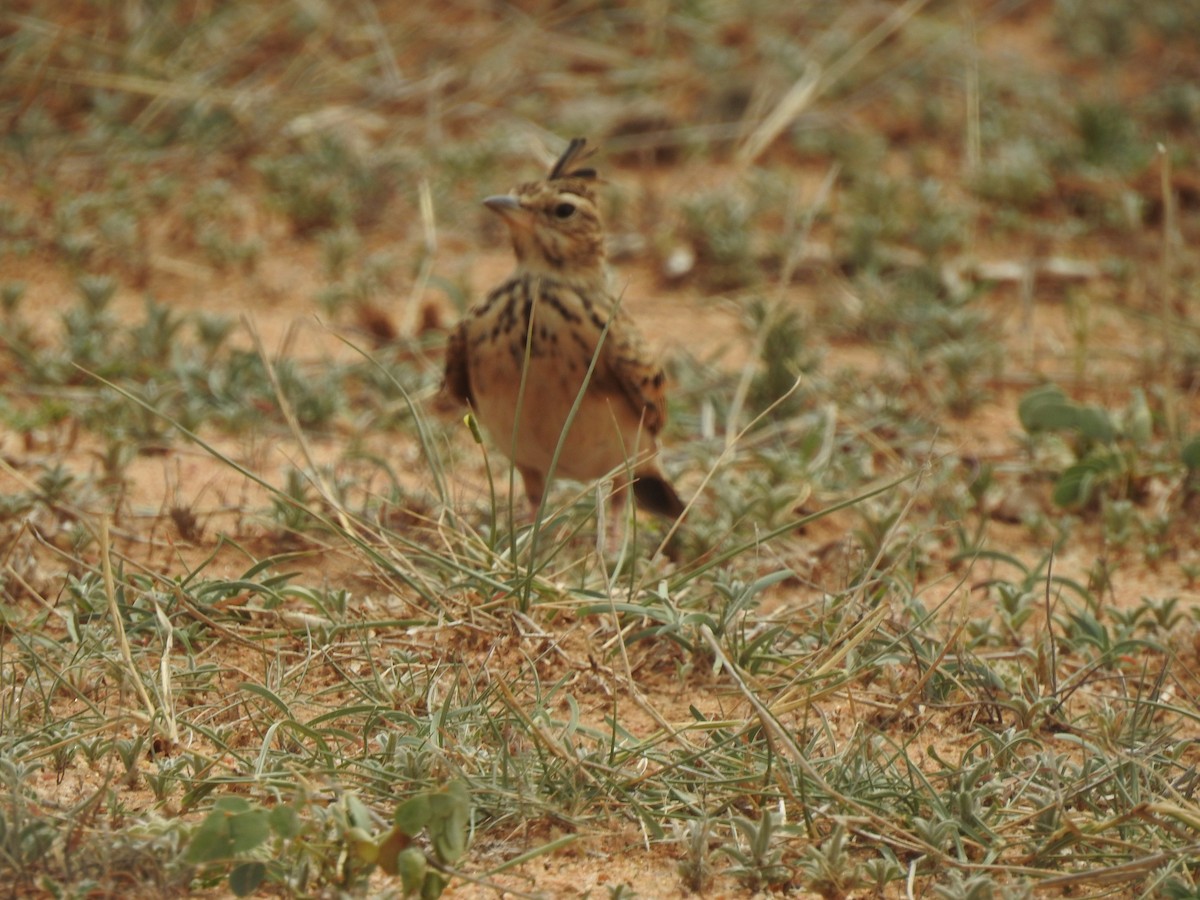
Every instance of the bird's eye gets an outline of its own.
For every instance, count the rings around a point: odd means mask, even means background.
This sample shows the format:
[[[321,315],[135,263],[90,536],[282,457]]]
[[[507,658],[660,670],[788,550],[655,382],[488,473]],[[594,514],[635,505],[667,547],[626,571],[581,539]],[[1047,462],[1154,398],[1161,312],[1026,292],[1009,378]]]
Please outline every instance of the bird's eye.
[[[554,215],[560,219],[566,219],[573,215],[576,210],[576,206],[574,204],[567,202],[561,202],[554,209]]]

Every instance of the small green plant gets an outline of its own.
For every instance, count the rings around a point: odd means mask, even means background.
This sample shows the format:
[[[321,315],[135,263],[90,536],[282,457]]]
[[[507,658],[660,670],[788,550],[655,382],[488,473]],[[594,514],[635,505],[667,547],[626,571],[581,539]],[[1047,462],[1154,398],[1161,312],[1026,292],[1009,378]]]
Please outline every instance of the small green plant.
[[[392,827],[378,838],[370,838],[357,827],[349,835],[357,857],[369,865],[377,865],[387,873],[400,875],[406,896],[437,898],[449,882],[448,868],[459,862],[466,853],[470,831],[471,803],[469,791],[462,781],[453,781],[443,790],[421,792],[407,799],[396,808]],[[433,855],[429,856],[413,842],[422,835],[427,838]]]
[[[848,851],[846,830],[843,825],[837,824],[829,838],[818,846],[811,846],[807,848],[800,862],[801,878],[807,888],[824,897],[838,897],[845,896],[865,885],[867,876],[864,866],[853,859]],[[876,882],[879,887],[898,876],[898,872],[888,877],[892,869],[876,867]],[[877,879],[881,876],[885,878],[882,882]],[[894,860],[891,867],[896,868]]]
[[[309,510],[315,496],[310,477],[302,470],[295,467],[288,467],[283,488],[272,499],[272,516],[282,536],[295,537],[312,529],[315,521]]]
[[[248,896],[269,880],[272,873],[281,874],[279,862],[271,860],[285,842],[298,836],[302,829],[298,811],[291,805],[279,804],[268,808],[240,796],[225,796],[217,799],[211,810],[192,835],[183,859],[193,865],[228,867],[228,887],[235,896]],[[265,857],[259,852],[269,841],[275,844],[274,852]]]
[[[127,787],[132,788],[137,786],[141,777],[140,762],[146,747],[146,737],[143,733],[132,738],[121,738],[113,741],[112,746],[121,762],[124,769],[123,781]]]
[[[5,281],[0,286],[0,310],[6,318],[11,319],[16,313],[20,303],[27,290],[27,284],[23,281]]]
[[[952,870],[942,877],[933,888],[934,894],[942,900],[992,900],[998,896],[1017,898],[1023,895],[1018,892],[1010,892],[1006,886],[1003,891],[990,874],[966,875],[958,871]]]
[[[979,196],[990,201],[1006,204],[1020,210],[1034,210],[1052,197],[1056,186],[1052,171],[1044,149],[1027,137],[1021,137],[1004,143],[996,149],[995,156],[979,167],[972,178],[972,187]]]
[[[1090,3],[1085,0],[1055,0],[1053,18],[1059,38],[1074,52],[1081,56],[1115,60],[1126,55],[1132,48],[1137,28],[1137,17],[1131,15],[1132,7],[1128,0],[1110,0],[1106,2]]]
[[[201,251],[206,261],[219,271],[237,266],[250,275],[255,271],[263,250],[263,241],[254,231],[252,207],[228,180],[218,178],[201,184],[193,193],[184,209],[184,217],[191,229],[190,242]]]
[[[349,262],[360,252],[362,245],[362,238],[355,229],[347,225],[321,232],[322,261],[325,277],[332,282],[339,281],[345,276]]]
[[[751,330],[758,336],[761,364],[751,383],[747,397],[749,409],[756,413],[768,410],[773,418],[781,419],[794,414],[805,407],[803,391],[794,391],[797,380],[804,373],[812,371],[817,365],[816,352],[808,345],[806,324],[797,310],[783,305],[769,305],[759,298],[751,304],[749,311]]]
[[[738,817],[731,820],[735,841],[721,846],[718,851],[731,858],[734,863],[726,872],[753,891],[786,883],[793,877],[792,869],[783,860],[783,851],[776,841],[774,816],[768,811],[756,822],[749,819]]]
[[[1081,154],[1084,161],[1093,165],[1108,166],[1121,170],[1132,171],[1144,166],[1150,154],[1150,147],[1138,141],[1135,122],[1124,105],[1083,103],[1076,109],[1077,127],[1082,145]]]
[[[1056,504],[1068,508],[1084,508],[1093,505],[1101,495],[1118,500],[1139,500],[1147,477],[1186,466],[1188,447],[1172,461],[1153,440],[1153,416],[1143,392],[1136,388],[1126,409],[1115,415],[1102,407],[1077,403],[1069,398],[1058,386],[1050,384],[1031,390],[1019,402],[1018,413],[1022,426],[1032,438],[1047,435],[1067,438],[1066,446],[1076,459],[1057,474],[1053,498]],[[1113,522],[1119,529],[1119,519]]]
[[[31,886],[32,880],[28,873],[36,871],[39,859],[49,852],[58,836],[55,824],[49,817],[37,814],[30,801],[35,795],[31,783],[40,768],[36,763],[23,763],[6,755],[0,757],[0,872],[11,878],[11,884]]]
[[[689,891],[700,893],[705,892],[713,877],[713,864],[711,858],[710,842],[712,829],[710,820],[706,818],[697,818],[684,823],[680,828],[677,838],[684,852],[684,857],[678,864],[678,870],[685,886]]]
[[[752,242],[754,209],[748,198],[739,191],[725,190],[700,194],[687,199],[682,205],[683,235],[695,249],[698,269],[706,285],[717,291],[731,290],[752,285],[761,278]]]
[[[322,135],[295,152],[259,159],[256,165],[264,178],[274,201],[288,218],[297,234],[308,235],[328,229],[339,229],[354,225],[367,225],[377,220],[394,187],[392,169],[388,163],[368,161],[331,135]]]

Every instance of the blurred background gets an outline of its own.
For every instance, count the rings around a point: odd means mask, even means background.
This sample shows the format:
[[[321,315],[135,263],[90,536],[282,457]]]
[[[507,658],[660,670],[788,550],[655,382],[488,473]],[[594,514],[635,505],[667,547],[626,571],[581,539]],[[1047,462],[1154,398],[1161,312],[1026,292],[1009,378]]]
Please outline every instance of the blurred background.
[[[419,299],[465,303],[471,261],[454,258],[502,235],[478,210],[478,198],[536,174],[569,136],[585,135],[601,148],[618,259],[640,259],[666,281],[714,292],[738,290],[815,271],[870,279],[889,269],[941,268],[952,257],[1027,259],[1071,254],[1107,268],[1135,303],[1146,301],[1142,264],[1162,261],[1165,177],[1177,201],[1173,264],[1191,271],[1200,183],[1195,167],[1200,134],[1200,10],[1194,0],[997,0],[993,2],[708,3],[268,2],[15,2],[0,13],[0,115],[3,119],[2,277],[17,280],[28,267],[113,276],[122,285],[171,293],[220,284],[225,272],[254,276],[281,251],[312,264],[319,284],[288,302],[316,299],[330,309],[374,300],[396,315],[395,296],[409,297],[437,241],[436,278],[416,284]],[[412,328],[420,319],[406,312],[397,324]],[[800,227],[808,238],[790,261]]]

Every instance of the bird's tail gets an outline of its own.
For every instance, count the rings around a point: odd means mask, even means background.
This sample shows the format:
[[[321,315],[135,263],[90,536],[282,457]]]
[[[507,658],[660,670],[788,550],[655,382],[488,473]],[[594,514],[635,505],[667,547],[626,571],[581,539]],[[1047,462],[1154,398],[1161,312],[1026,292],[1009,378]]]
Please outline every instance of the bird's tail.
[[[645,510],[672,520],[678,519],[684,510],[685,505],[673,487],[665,477],[655,474],[639,474],[633,482],[634,497],[638,505]]]

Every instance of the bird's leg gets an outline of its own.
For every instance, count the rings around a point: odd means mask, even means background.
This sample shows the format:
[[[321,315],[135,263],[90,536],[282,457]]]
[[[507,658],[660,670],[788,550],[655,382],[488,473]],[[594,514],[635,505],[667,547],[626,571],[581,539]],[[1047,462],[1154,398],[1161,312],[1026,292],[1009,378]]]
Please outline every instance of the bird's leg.
[[[543,499],[545,488],[545,479],[543,474],[535,469],[518,465],[517,468],[521,475],[530,510],[530,516],[535,515]]]

